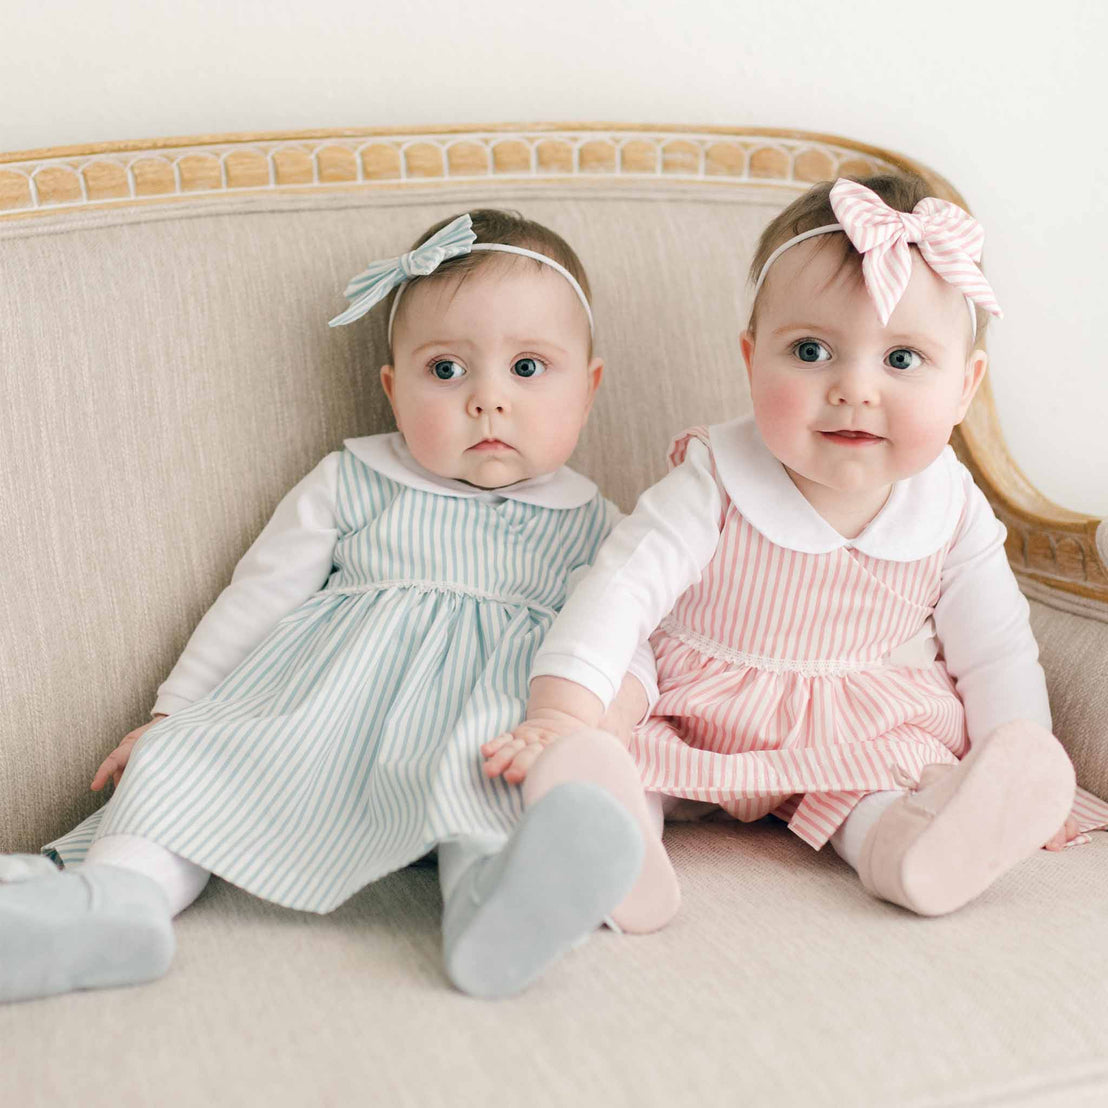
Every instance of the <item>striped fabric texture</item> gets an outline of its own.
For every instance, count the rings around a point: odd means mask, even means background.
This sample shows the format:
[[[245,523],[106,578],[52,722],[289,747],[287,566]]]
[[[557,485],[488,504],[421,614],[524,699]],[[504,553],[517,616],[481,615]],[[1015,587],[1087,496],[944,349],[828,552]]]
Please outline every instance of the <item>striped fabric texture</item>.
[[[320,912],[332,910],[368,883],[421,857],[439,842],[479,837],[485,842],[506,838],[521,813],[521,789],[484,776],[479,745],[523,719],[532,657],[562,603],[571,570],[590,562],[617,513],[599,495],[579,508],[557,509],[429,493],[391,481],[344,450],[340,460],[334,569],[325,587],[279,623],[253,653],[206,697],[151,728],[136,747],[118,791],[101,811],[49,847],[68,865],[80,861],[92,838],[117,832],[144,836],[254,894],[287,907]]]
[[[922,199],[909,214],[891,208],[876,193],[861,184],[844,178],[837,181],[830,191],[830,202],[836,217],[855,248],[863,255],[863,276],[884,326],[903,294],[911,274],[911,245],[916,245],[927,264],[946,281],[987,312],[998,317],[1002,314],[992,289],[978,266],[983,251],[984,231],[974,217],[956,205],[932,196]]]
[[[873,558],[845,546],[827,554],[805,554],[772,544],[744,519],[721,489],[723,515],[719,548],[698,583],[685,592],[651,641],[657,657],[660,696],[649,720],[635,731],[631,746],[648,790],[715,803],[745,822],[773,813],[786,821],[798,836],[817,849],[828,840],[865,793],[914,785],[926,764],[956,762],[968,749],[964,710],[941,658],[920,669],[884,663],[890,652],[922,630],[937,600],[946,548],[915,562],[895,562]],[[1108,822],[1108,806],[1082,793],[1079,821],[1084,830]],[[693,434],[711,449],[707,431],[699,427],[675,442],[669,463],[680,464]]]

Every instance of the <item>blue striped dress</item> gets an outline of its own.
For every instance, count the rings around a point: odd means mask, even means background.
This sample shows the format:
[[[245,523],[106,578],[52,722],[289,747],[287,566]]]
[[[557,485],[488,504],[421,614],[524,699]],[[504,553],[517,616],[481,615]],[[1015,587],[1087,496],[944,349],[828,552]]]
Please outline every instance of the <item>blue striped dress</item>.
[[[330,912],[368,883],[425,855],[436,843],[473,837],[505,839],[522,813],[520,787],[484,777],[479,746],[523,719],[532,659],[564,598],[572,570],[590,563],[619,512],[598,494],[575,508],[549,508],[511,499],[447,495],[408,486],[374,469],[347,448],[339,456],[333,567],[325,586],[282,620],[239,666],[207,695],[150,728],[136,745],[118,791],[104,808],[48,848],[69,865],[80,861],[94,837],[127,833],[147,838],[254,894],[289,908]]]

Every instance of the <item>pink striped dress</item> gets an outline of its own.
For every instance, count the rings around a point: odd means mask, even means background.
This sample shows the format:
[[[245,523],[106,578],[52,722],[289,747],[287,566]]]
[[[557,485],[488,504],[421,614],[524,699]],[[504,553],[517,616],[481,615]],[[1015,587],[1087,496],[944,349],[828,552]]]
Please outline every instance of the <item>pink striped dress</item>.
[[[657,657],[660,696],[649,719],[634,731],[631,748],[648,791],[716,803],[740,820],[751,821],[771,813],[785,819],[796,834],[817,849],[828,840],[864,794],[913,785],[926,764],[956,762],[968,749],[965,712],[943,660],[924,653],[910,665],[899,664],[904,643],[926,631],[940,592],[942,567],[952,540],[929,556],[906,563],[874,558],[846,545],[829,553],[807,554],[773,544],[739,513],[720,482],[721,509],[719,546],[696,584],[686,590],[650,640]],[[670,465],[680,464],[693,435],[710,447],[707,431],[698,428],[674,442]],[[1083,829],[1102,825],[1108,811],[1098,800],[1095,812],[1084,812]]]

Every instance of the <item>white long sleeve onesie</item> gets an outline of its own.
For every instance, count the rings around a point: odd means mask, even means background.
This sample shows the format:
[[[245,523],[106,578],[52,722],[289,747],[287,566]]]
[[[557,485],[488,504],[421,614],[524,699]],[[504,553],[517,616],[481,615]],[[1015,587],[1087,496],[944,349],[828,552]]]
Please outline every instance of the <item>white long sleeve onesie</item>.
[[[722,491],[754,527],[779,546],[814,554],[849,545],[871,556],[902,561],[925,556],[953,537],[942,571],[941,594],[933,614],[936,637],[965,708],[970,742],[1010,719],[1032,719],[1050,730],[1051,718],[1045,680],[1029,621],[1029,610],[1004,554],[1005,529],[949,446],[925,472],[898,483],[877,518],[854,540],[839,535],[811,508],[761,441],[751,421],[736,421],[710,430],[719,480],[714,476],[707,446],[694,438],[683,461],[641,497],[634,511],[616,527],[549,632],[535,660],[531,676],[556,676],[577,682],[596,694],[605,705],[610,701],[636,644],[653,631],[683,592],[697,581],[716,550],[720,534]]]
[[[337,532],[335,517],[339,453],[329,454],[281,500],[269,522],[237,564],[230,582],[199,622],[176,664],[158,691],[152,714],[171,714],[205,696],[241,663],[279,621],[325,585],[330,575]],[[562,507],[579,502],[595,489],[591,482],[568,468],[498,491],[483,491],[461,482],[441,478],[417,465],[397,433],[347,441],[347,445],[375,469],[406,485],[452,496],[481,497],[495,501],[506,497],[542,506]],[[651,705],[657,696],[653,655],[644,637],[633,649],[625,669],[640,681]]]

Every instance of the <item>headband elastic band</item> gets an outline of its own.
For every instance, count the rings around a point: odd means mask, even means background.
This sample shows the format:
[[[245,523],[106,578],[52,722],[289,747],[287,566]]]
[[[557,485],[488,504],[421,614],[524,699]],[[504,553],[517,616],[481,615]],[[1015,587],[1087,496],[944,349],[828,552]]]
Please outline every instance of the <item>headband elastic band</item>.
[[[508,253],[530,258],[546,265],[562,275],[570,284],[585,311],[592,334],[594,327],[590,305],[580,284],[568,270],[554,259],[537,252],[507,244],[483,243],[474,242],[469,248],[469,252],[497,252]],[[388,340],[391,347],[393,326],[398,306],[409,281],[404,281],[397,287],[397,291],[392,303],[388,320],[387,331]]]
[[[974,341],[977,337],[976,306],[997,317],[1003,316],[992,289],[979,267],[984,238],[983,230],[971,214],[951,202],[934,197],[924,197],[909,213],[892,208],[874,191],[856,181],[840,177],[829,190],[828,200],[838,222],[811,229],[788,240],[773,252],[762,267],[755,286],[755,297],[765,279],[769,267],[785,250],[816,235],[842,231],[861,256],[865,286],[884,327],[909,283],[912,268],[910,247],[915,245],[926,264],[941,278],[963,293],[969,310]]]
[[[563,265],[546,255],[514,245],[491,243],[477,243],[470,214],[463,213],[411,251],[398,257],[374,263],[348,283],[343,293],[351,302],[346,310],[328,322],[331,327],[346,325],[360,318],[396,288],[387,326],[388,340],[391,346],[393,324],[398,306],[405,287],[412,278],[430,275],[446,260],[476,251],[509,253],[530,258],[550,267],[563,276],[573,289],[586,313],[591,334],[594,327],[590,305],[581,285]]]
[[[815,236],[837,232],[845,231],[843,224],[831,224],[815,228],[801,233],[788,240],[773,251],[764,264],[757,279],[754,290],[755,300],[764,282],[771,265],[786,251],[796,245]],[[970,315],[972,339],[976,341],[977,333],[976,310],[975,304],[967,295],[963,294]]]

